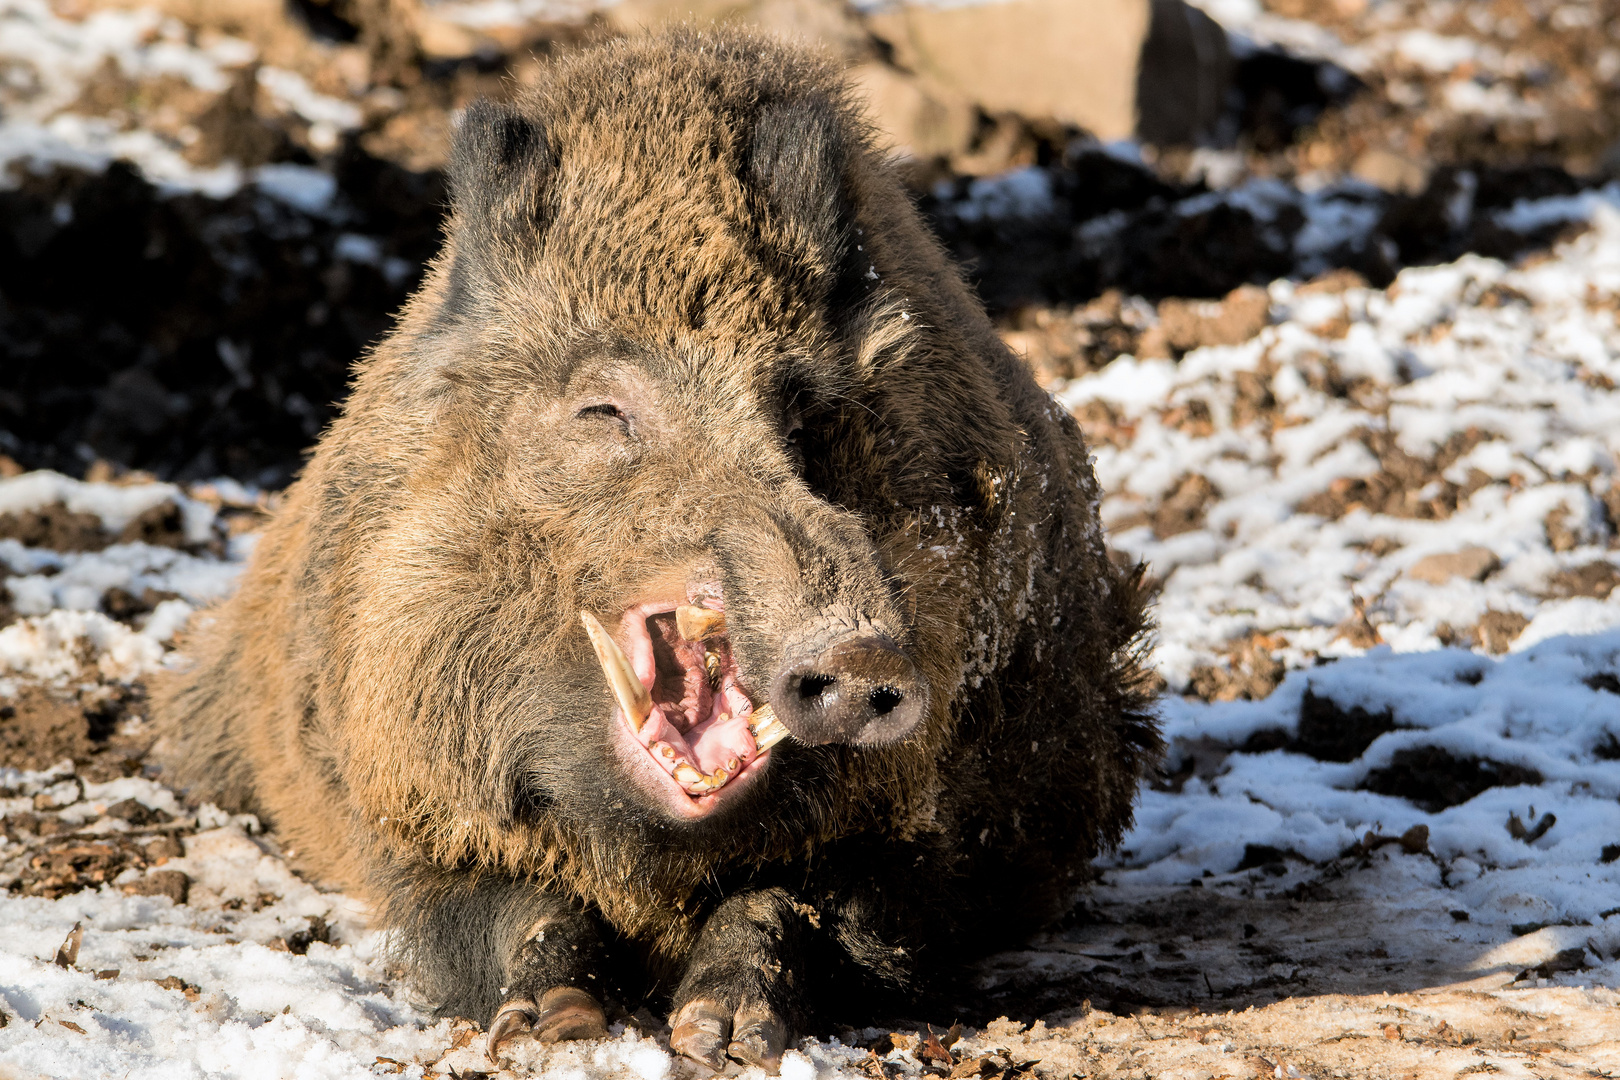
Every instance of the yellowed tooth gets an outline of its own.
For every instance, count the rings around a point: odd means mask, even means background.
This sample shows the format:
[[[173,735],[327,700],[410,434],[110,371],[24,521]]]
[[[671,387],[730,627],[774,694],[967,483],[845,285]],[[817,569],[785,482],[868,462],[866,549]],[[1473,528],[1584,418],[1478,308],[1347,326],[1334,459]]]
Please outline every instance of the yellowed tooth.
[[[677,763],[673,770],[673,775],[677,782],[689,788],[706,784],[708,778],[696,768],[684,760]]]
[[[638,678],[630,661],[597,618],[588,612],[581,611],[581,618],[606,677],[633,730],[638,732],[651,711],[652,705],[649,693]]]
[[[710,774],[704,777],[700,772],[698,781],[688,783],[687,787],[690,794],[699,795],[718,790],[730,780],[730,772],[724,767],[718,767]]]
[[[723,612],[695,605],[682,605],[675,609],[677,628],[682,638],[688,641],[701,641],[725,633],[725,616]]]
[[[747,721],[750,731],[754,738],[757,750],[763,752],[789,736],[790,732],[775,716],[770,704],[763,704],[752,711]]]
[[[715,652],[705,650],[705,666],[711,689],[718,689],[721,677],[720,660]]]

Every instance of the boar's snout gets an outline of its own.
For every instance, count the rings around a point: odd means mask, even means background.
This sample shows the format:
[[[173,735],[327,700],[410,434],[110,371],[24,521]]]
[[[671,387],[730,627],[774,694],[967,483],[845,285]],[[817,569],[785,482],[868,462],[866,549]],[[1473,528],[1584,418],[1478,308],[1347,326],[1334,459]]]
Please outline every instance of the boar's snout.
[[[911,658],[889,637],[872,632],[855,632],[797,651],[774,680],[769,698],[777,715],[798,740],[811,744],[834,743],[878,744],[894,741],[908,735],[921,719],[927,704],[928,685]]]

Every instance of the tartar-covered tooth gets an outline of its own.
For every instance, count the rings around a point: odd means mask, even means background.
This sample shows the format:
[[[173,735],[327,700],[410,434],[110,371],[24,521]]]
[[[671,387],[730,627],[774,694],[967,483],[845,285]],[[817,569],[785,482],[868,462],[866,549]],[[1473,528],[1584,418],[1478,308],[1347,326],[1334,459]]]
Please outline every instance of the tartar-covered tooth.
[[[653,745],[654,752],[663,758],[668,761],[673,761],[676,756],[675,749],[666,743],[658,742]]]
[[[704,794],[717,790],[726,784],[730,778],[730,773],[726,767],[717,767],[712,773],[706,776],[701,776],[701,779],[688,785],[688,791],[692,794]]]
[[[629,659],[596,617],[589,612],[581,611],[581,618],[605,675],[632,729],[638,733],[652,709],[650,695],[637,676]]]
[[[676,781],[689,788],[695,785],[705,784],[708,778],[694,766],[682,759],[674,766],[673,775]]]
[[[714,651],[705,650],[704,662],[711,689],[718,689],[721,675],[720,658]]]
[[[701,641],[725,633],[725,612],[694,605],[682,605],[675,609],[677,629],[684,640],[691,641]]]
[[[755,708],[747,720],[749,729],[754,738],[758,751],[763,752],[789,736],[790,732],[775,716],[772,707],[768,703]]]

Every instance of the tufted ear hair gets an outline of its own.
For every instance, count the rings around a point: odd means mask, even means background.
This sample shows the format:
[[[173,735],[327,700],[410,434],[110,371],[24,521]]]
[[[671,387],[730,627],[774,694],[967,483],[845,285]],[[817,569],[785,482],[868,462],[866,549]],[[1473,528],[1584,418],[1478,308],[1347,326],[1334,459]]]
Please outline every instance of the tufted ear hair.
[[[786,254],[820,285],[830,299],[857,281],[851,278],[855,214],[846,179],[851,147],[837,106],[823,96],[766,104],[756,119],[746,167],[746,179],[770,209],[781,231],[796,250]]]
[[[512,106],[480,99],[466,109],[453,135],[449,168],[452,203],[460,226],[483,248],[491,241],[513,243],[522,247],[538,237],[544,226],[542,199],[557,162],[541,123]]]

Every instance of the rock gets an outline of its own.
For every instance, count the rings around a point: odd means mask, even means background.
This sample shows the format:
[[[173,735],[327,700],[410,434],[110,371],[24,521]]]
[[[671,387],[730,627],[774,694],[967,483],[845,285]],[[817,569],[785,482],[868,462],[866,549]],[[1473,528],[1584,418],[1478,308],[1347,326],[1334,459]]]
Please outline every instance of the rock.
[[[1213,324],[1206,325],[1204,343],[1208,345],[1220,345],[1239,344],[1256,336],[1269,323],[1270,297],[1266,289],[1253,285],[1243,285],[1229,293],[1221,302],[1221,312]]]
[[[1381,148],[1373,148],[1365,151],[1356,158],[1351,168],[1353,175],[1389,192],[1414,196],[1424,191],[1428,184],[1430,167],[1426,164]]]
[[[971,103],[887,64],[873,61],[851,68],[850,77],[867,102],[870,113],[882,129],[889,145],[922,160],[948,156],[968,146],[974,135],[977,118]]]
[[[1084,128],[1105,141],[1140,136],[1152,142],[1190,143],[1218,116],[1229,78],[1230,57],[1224,32],[1206,16],[1179,0],[1098,0],[1081,6],[1062,0],[1009,0],[999,4],[950,7],[900,5],[870,14],[867,26],[892,47],[897,64],[990,113],[1008,112],[1031,118],[1049,118]]]
[[[1608,561],[1598,560],[1578,567],[1559,570],[1548,578],[1548,595],[1560,597],[1590,597],[1605,600],[1620,581],[1620,569]]]
[[[1529,623],[1529,618],[1516,612],[1488,610],[1475,629],[1475,641],[1490,653],[1497,654],[1505,653]]]
[[[1325,272],[1295,288],[1295,296],[1342,293],[1351,289],[1366,289],[1369,283],[1363,275],[1352,269],[1346,268],[1336,268]]]
[[[1502,565],[1495,553],[1484,547],[1470,546],[1453,553],[1437,553],[1421,558],[1405,572],[1408,578],[1436,585],[1443,584],[1451,579],[1460,577],[1470,581],[1481,581]]]
[[[1160,330],[1164,343],[1171,349],[1181,352],[1207,346],[1239,344],[1255,336],[1269,322],[1270,300],[1267,290],[1253,285],[1242,285],[1230,292],[1220,302],[1173,299],[1164,300],[1159,306]]]
[[[160,834],[146,843],[144,852],[147,860],[154,863],[160,863],[170,858],[177,858],[183,856],[183,847],[177,838],[172,835]]]
[[[456,60],[477,55],[485,41],[468,28],[425,12],[415,21],[417,43],[424,56],[433,59],[445,59]]]
[[[1191,145],[1212,130],[1222,113],[1234,66],[1225,30],[1199,8],[1179,0],[1152,0],[1149,32],[1140,56],[1136,88],[1136,136],[1145,142],[1158,145]]]
[[[147,896],[167,896],[176,905],[185,903],[189,893],[190,877],[183,872],[175,870],[155,870],[150,872],[143,878],[124,886],[125,891],[132,895]]]
[[[870,114],[891,147],[923,161],[964,152],[973,141],[978,121],[974,101],[956,88],[913,67],[904,69],[886,61],[867,27],[836,0],[623,0],[603,12],[611,27],[624,33],[635,33],[674,21],[737,23],[757,27],[778,36],[812,41],[850,63],[850,78],[865,99]]]
[[[896,62],[992,112],[1014,112],[1026,116],[1050,117],[1080,125],[1105,141],[1129,138],[1135,133],[1138,66],[1149,29],[1151,6],[1146,0],[1098,0],[1094,4],[1074,5],[1063,0],[1011,0],[1005,3],[947,8],[902,5],[872,15],[869,21],[875,33],[894,47]]]
[[[872,53],[868,32],[846,6],[836,0],[623,0],[602,12],[611,27],[623,33],[632,34],[674,22],[747,24],[784,38],[810,41],[849,60]]]
[[[135,827],[141,827],[167,821],[171,818],[167,813],[153,809],[133,798],[127,798],[107,807],[106,816],[123,820]]]

